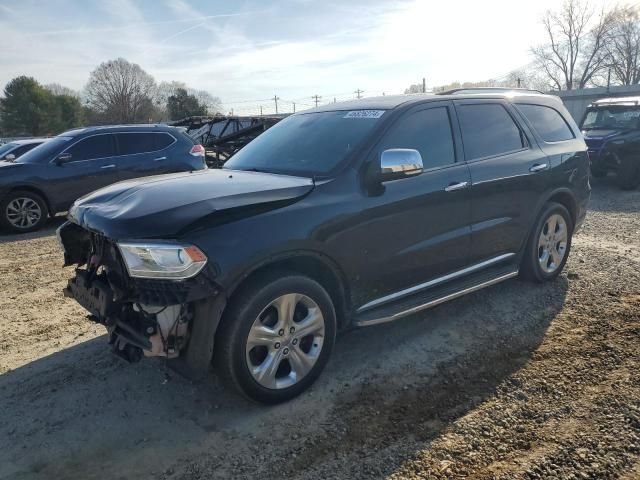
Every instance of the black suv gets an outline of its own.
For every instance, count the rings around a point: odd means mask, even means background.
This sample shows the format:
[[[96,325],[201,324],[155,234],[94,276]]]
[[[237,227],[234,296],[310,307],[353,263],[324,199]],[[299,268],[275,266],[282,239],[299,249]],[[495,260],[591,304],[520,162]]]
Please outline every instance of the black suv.
[[[588,149],[591,162],[591,172],[594,177],[605,177],[609,171],[617,172],[617,182],[621,189],[630,190],[637,188],[640,184],[640,97],[622,97],[601,99],[589,105],[581,123],[581,127]]]
[[[0,226],[15,232],[26,232],[38,229],[45,223],[48,215],[67,210],[76,199],[97,189],[122,180],[158,174],[205,169],[204,148],[194,144],[188,136],[174,127],[155,125],[91,127],[66,132],[45,142],[19,157],[0,162]]]
[[[178,370],[195,379],[206,373],[212,361],[225,382],[253,400],[270,403],[289,399],[309,387],[327,363],[338,330],[390,322],[520,274],[538,282],[556,278],[568,259],[573,231],[582,223],[590,193],[587,148],[576,125],[557,97],[513,91],[505,94],[457,94],[438,96],[390,96],[331,105],[289,116],[244,147],[219,170],[178,174],[116,184],[77,201],[58,232],[65,251],[65,264],[77,267],[65,291],[107,327],[114,352],[132,361],[144,356],[164,356]]]

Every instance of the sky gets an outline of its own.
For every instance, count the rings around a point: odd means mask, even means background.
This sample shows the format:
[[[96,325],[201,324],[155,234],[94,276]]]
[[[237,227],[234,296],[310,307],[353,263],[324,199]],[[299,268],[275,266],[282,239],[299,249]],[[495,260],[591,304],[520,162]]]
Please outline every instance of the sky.
[[[544,11],[557,5],[559,0],[519,1],[515,0],[456,1],[374,0],[245,0],[0,0],[0,89],[14,76],[29,74],[44,84],[56,82],[79,91],[83,88],[91,71],[102,62],[121,57],[138,64],[159,81],[177,80],[221,98],[225,109],[240,114],[254,112],[262,104],[266,112],[274,109],[273,96],[278,95],[280,111],[290,111],[295,100],[298,110],[312,105],[311,95],[322,95],[321,103],[352,98],[358,88],[366,96],[401,93],[410,85],[426,79],[427,86],[500,77],[531,62],[529,48],[546,40],[540,21]]]

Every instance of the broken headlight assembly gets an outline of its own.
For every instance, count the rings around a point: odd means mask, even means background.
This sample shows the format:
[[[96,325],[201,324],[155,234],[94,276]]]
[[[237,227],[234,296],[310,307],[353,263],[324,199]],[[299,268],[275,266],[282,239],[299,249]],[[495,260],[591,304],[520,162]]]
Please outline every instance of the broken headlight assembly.
[[[136,243],[123,242],[118,245],[129,275],[135,278],[184,280],[197,275],[207,263],[207,258],[201,250],[195,246],[191,245],[168,243]]]

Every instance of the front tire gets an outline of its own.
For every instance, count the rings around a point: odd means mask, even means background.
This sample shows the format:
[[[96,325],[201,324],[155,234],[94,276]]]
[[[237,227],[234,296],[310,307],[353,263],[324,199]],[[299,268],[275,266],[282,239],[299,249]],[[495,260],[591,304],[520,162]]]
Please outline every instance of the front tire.
[[[562,271],[567,261],[570,252],[573,230],[573,221],[568,211],[563,205],[553,202],[549,202],[544,207],[529,237],[524,253],[521,265],[521,273],[524,278],[538,282],[550,281],[558,276]]]
[[[257,277],[235,295],[225,313],[216,337],[214,363],[217,371],[223,382],[248,398],[261,403],[272,404],[290,400],[304,391],[316,380],[327,363],[335,341],[336,329],[336,314],[330,297],[322,286],[310,278],[296,274],[272,275]]]
[[[0,203],[0,226],[7,230],[17,233],[26,233],[40,229],[46,222],[48,215],[48,209],[45,201],[41,196],[30,191],[16,190],[8,194]]]

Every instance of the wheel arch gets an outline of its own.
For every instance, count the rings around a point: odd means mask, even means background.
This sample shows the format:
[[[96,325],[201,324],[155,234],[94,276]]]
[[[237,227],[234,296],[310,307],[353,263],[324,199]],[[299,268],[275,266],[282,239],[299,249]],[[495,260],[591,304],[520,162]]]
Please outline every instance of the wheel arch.
[[[55,214],[51,201],[45,193],[40,189],[31,185],[15,185],[17,186],[12,186],[9,190],[5,192],[2,198],[4,199],[12,193],[18,191],[25,191],[30,192],[37,195],[41,197],[46,204],[49,216]]]
[[[227,297],[230,301],[240,288],[257,277],[275,271],[290,272],[302,274],[316,281],[325,288],[333,301],[336,312],[336,317],[339,328],[347,325],[349,320],[350,303],[350,292],[346,277],[335,261],[326,255],[315,251],[293,251],[271,257],[255,265],[235,280],[227,290]]]
[[[568,189],[563,188],[550,193],[544,202],[543,201],[538,210],[538,215],[546,203],[553,202],[561,204],[569,211],[574,229],[576,224],[578,212],[578,203],[573,193]]]

